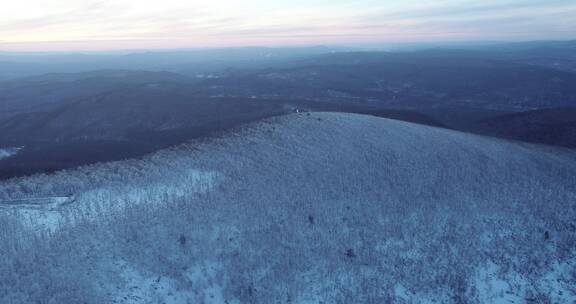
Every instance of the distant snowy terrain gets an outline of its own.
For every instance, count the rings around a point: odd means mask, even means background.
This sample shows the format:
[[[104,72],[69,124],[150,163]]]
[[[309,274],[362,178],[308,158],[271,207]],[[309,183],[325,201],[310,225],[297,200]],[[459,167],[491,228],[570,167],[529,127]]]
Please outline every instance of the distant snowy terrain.
[[[14,147],[10,148],[0,148],[0,160],[16,155],[22,148],[20,147]]]
[[[0,303],[433,303],[573,303],[576,298],[576,154],[572,151],[522,144],[392,120],[353,114],[304,113],[269,119],[210,140],[194,142],[139,159],[95,165],[56,173],[9,180],[0,183]]]

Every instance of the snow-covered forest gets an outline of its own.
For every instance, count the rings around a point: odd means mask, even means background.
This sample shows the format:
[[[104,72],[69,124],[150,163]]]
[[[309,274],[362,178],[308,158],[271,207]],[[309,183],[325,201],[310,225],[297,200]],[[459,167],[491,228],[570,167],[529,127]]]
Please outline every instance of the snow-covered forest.
[[[213,139],[193,142],[137,159],[93,165],[51,174],[11,179],[0,183],[0,303],[433,303],[573,303],[576,299],[576,154],[570,150],[507,141],[392,120],[354,114],[300,113],[255,123]]]

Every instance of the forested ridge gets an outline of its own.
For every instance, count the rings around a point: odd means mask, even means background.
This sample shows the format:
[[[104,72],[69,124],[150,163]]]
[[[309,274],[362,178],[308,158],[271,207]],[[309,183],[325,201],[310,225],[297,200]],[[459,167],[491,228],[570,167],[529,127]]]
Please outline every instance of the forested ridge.
[[[369,116],[337,113],[304,113],[267,119],[232,131],[213,139],[192,142],[137,159],[92,165],[53,174],[11,179],[0,183],[0,202],[48,197],[70,197],[71,202],[51,208],[2,206],[0,210],[0,303],[237,303],[423,303],[484,303],[502,300],[538,303],[566,303],[576,299],[575,283],[576,213],[576,155],[570,150],[519,143]]]

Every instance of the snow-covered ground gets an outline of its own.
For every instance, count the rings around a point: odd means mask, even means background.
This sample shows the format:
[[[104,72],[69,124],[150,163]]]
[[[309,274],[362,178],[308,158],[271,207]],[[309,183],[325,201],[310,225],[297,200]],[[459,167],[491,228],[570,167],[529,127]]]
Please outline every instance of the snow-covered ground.
[[[135,186],[130,184],[124,185],[110,185],[95,189],[90,188],[79,190],[71,196],[52,196],[42,197],[40,193],[32,197],[0,201],[0,210],[7,209],[11,210],[13,215],[21,220],[24,225],[34,231],[47,231],[54,232],[62,227],[69,228],[78,221],[97,221],[118,214],[122,214],[126,208],[131,208],[143,204],[149,204],[150,210],[162,206],[161,202],[168,198],[172,200],[185,198],[197,194],[206,192],[217,183],[217,175],[212,172],[203,172],[192,169],[182,168],[177,181],[167,178],[162,178],[155,180],[151,180],[148,184]]]
[[[23,147],[12,147],[10,148],[0,148],[0,160],[11,157],[17,154],[22,148]]]
[[[0,273],[0,303],[54,302],[59,303],[476,303],[572,303],[576,294],[576,155],[569,151],[517,143],[363,115],[327,113],[304,113],[266,120],[210,141],[195,142],[135,160],[96,165],[57,173],[9,180],[0,183],[0,201],[18,202],[50,197],[74,197],[73,201],[48,208],[13,207],[0,209]]]

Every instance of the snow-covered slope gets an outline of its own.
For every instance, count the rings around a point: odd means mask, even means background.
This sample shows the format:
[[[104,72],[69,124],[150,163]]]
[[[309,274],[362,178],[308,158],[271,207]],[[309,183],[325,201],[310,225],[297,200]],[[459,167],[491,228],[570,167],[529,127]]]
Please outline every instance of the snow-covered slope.
[[[49,303],[389,303],[569,303],[576,299],[576,155],[569,151],[521,144],[386,119],[352,114],[305,113],[270,119],[208,141],[195,142],[140,159],[99,165],[56,173],[0,182],[0,199],[5,208],[0,209],[0,303],[44,302]],[[69,202],[50,208],[19,208],[23,199],[37,200],[46,197],[70,197]]]

